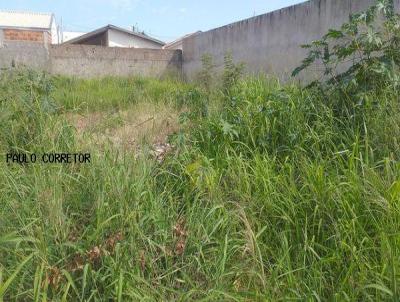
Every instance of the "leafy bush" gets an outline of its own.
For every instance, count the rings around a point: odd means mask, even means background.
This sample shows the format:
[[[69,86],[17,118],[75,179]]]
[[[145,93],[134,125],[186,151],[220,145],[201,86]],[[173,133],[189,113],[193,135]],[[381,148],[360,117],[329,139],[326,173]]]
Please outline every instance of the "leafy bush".
[[[309,49],[309,54],[300,67],[293,71],[293,76],[295,76],[313,64],[321,64],[324,69],[324,79],[320,82],[313,82],[312,84],[321,84],[327,89],[340,90],[346,96],[354,96],[361,102],[365,93],[372,90],[377,91],[391,87],[398,90],[400,83],[399,69],[400,65],[400,16],[394,13],[394,5],[392,0],[378,0],[376,4],[370,7],[367,11],[355,14],[350,17],[350,21],[344,24],[338,30],[332,29],[321,39],[303,46],[304,48]]]
[[[214,83],[213,84],[214,76],[214,71],[215,65],[213,62],[213,57],[209,54],[205,54],[201,57],[202,65],[202,69],[197,76],[197,82],[209,93],[211,89]]]
[[[222,86],[223,92],[227,95],[229,95],[231,88],[238,82],[242,75],[244,71],[245,66],[244,63],[238,63],[236,64],[234,63],[232,53],[229,52],[225,54],[224,59],[224,69],[222,77]]]

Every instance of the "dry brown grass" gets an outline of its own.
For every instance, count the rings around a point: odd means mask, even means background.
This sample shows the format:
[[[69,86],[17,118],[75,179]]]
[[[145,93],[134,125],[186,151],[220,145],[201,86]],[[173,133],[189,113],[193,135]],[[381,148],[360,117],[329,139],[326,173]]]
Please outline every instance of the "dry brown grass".
[[[131,108],[122,111],[92,112],[85,114],[68,113],[66,117],[69,122],[76,128],[79,142],[87,146],[104,147],[106,143],[111,143],[116,148],[126,151],[131,150],[136,151],[142,143],[155,144],[162,144],[167,142],[168,136],[178,131],[179,129],[178,119],[180,112],[169,106],[144,103],[142,104],[137,104]]]

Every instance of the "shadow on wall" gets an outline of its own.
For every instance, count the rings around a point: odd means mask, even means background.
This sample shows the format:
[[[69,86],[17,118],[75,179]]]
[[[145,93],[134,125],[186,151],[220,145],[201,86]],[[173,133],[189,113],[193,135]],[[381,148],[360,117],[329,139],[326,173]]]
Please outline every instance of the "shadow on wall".
[[[161,78],[170,78],[180,80],[184,80],[182,66],[183,68],[183,59],[182,50],[177,50],[173,55],[171,59],[172,60],[169,60],[164,73],[161,76]]]

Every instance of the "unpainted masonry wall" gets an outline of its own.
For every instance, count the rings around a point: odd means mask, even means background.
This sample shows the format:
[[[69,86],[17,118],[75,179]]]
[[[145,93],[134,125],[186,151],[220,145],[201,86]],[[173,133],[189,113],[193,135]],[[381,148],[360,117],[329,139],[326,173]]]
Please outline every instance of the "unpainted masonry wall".
[[[131,48],[112,48],[99,46],[81,45],[50,45],[43,43],[23,41],[9,41],[2,38],[2,32],[0,29],[0,68],[8,68],[12,66],[25,66],[46,71],[55,74],[88,78],[93,77],[138,75],[156,77],[160,77],[167,74],[181,75],[182,65],[182,54],[180,50],[137,49]]]
[[[246,63],[247,73],[266,73],[276,76],[285,81],[290,80],[290,73],[299,66],[308,52],[299,46],[308,43],[321,37],[331,28],[338,28],[349,19],[349,14],[364,10],[374,3],[374,0],[313,0],[293,6],[228,25],[189,37],[183,40],[183,67],[184,75],[188,78],[193,78],[201,68],[201,58],[203,54],[209,54],[214,58],[214,62],[220,69],[223,64],[223,57],[227,52],[231,52],[235,61]],[[309,80],[320,74],[317,68],[303,74],[301,79]],[[398,12],[400,7],[400,0],[394,0]]]
[[[374,0],[312,0],[303,3],[228,25],[206,32],[191,36],[183,40],[183,59],[181,50],[109,48],[99,46],[79,45],[71,45],[51,46],[46,43],[11,41],[5,39],[3,30],[0,29],[0,68],[8,67],[12,65],[25,65],[58,74],[82,77],[141,75],[158,77],[170,73],[179,73],[183,70],[185,76],[190,79],[194,77],[201,68],[201,58],[204,53],[212,55],[217,66],[222,69],[224,56],[227,52],[231,52],[235,61],[245,63],[248,73],[265,73],[276,76],[285,81],[291,80],[290,74],[301,62],[306,55],[306,51],[299,46],[308,43],[319,38],[331,28],[338,28],[343,23],[347,21],[350,14],[367,8],[375,2]],[[299,80],[308,80],[320,75],[320,71],[316,68],[303,74]],[[400,0],[394,0],[397,12],[400,12]]]
[[[5,29],[3,30],[4,34],[4,39],[7,40],[29,41],[38,42],[43,42],[44,40],[44,32],[42,31],[37,31],[21,30],[9,29]]]
[[[50,57],[51,73],[82,77],[99,77],[111,75],[122,76],[134,75],[153,76],[158,77],[170,73],[181,73],[182,63],[182,58],[181,51],[169,50],[124,48],[113,48],[97,46],[81,45],[68,45],[64,46],[53,46],[49,48]]]
[[[24,65],[35,69],[39,69],[49,71],[49,53],[47,48],[44,43],[21,41],[7,41],[1,39],[2,32],[0,29],[0,68],[8,68],[12,66]]]

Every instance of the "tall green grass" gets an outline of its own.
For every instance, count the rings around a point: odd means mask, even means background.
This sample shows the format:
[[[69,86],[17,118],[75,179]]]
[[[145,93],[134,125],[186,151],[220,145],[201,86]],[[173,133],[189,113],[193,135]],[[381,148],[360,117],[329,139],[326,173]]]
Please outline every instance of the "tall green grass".
[[[53,79],[53,83],[56,88],[51,95],[57,104],[68,110],[73,110],[83,112],[89,112],[109,110],[122,110],[138,103],[144,102],[177,105],[190,105],[190,93],[196,90],[194,86],[186,84],[172,78],[163,80],[159,80],[150,78],[132,77],[128,78],[108,77],[97,79],[83,79],[69,78],[60,76]]]
[[[399,161],[400,113],[398,92],[391,87],[383,88],[379,93],[370,90],[366,97],[372,101],[365,106],[348,103],[348,110],[336,110],[341,103],[335,94],[327,96],[318,91],[292,86],[282,86],[275,81],[256,78],[237,80],[221,93],[181,83],[143,79],[105,79],[81,80],[49,77],[44,74],[14,71],[2,75],[0,82],[1,129],[0,200],[0,301],[270,301],[289,300],[312,301],[397,301],[400,297],[400,168]],[[64,112],[110,110],[133,106],[139,101],[175,104],[189,108],[181,117],[182,131],[170,139],[175,148],[160,165],[147,153],[122,152],[109,145],[92,153],[92,163],[84,165],[6,164],[4,154],[11,151],[38,152],[81,152],[74,128],[64,118]]]

